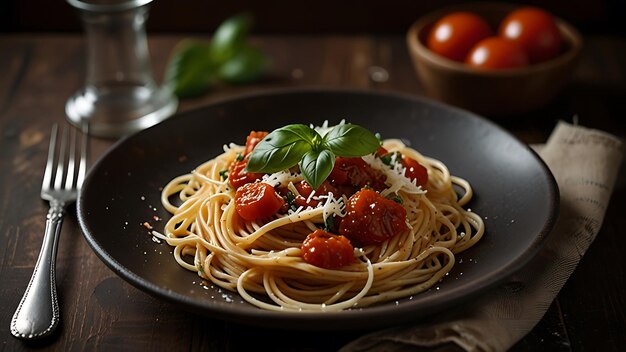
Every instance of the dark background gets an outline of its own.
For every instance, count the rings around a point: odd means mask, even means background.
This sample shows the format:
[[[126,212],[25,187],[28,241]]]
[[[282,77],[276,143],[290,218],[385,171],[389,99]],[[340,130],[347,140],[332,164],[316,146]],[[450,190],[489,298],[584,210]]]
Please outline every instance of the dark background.
[[[247,351],[258,347],[258,341],[275,341],[278,333],[285,341],[271,346],[278,351],[329,351],[364,333],[359,331],[320,335],[248,328],[244,337],[241,326],[192,314],[137,290],[110,271],[82,240],[75,215],[65,217],[57,264],[57,277],[62,304],[61,328],[51,340],[27,345],[9,336],[9,322],[37,259],[48,206],[38,196],[51,122],[65,121],[64,103],[84,82],[85,43],[79,18],[66,0],[0,0],[0,283],[0,350],[73,351],[91,350],[170,351],[188,350]],[[243,11],[251,12],[256,20],[257,45],[276,61],[266,80],[247,86],[222,86],[201,97],[182,101],[178,111],[188,111],[226,98],[263,89],[314,86],[327,86],[422,94],[424,88],[411,65],[404,36],[411,23],[431,10],[459,2],[440,0],[319,0],[312,2],[258,0],[254,1],[154,0],[147,29],[152,36],[150,46],[153,69],[160,76],[175,45],[187,37],[210,35],[224,18]],[[537,326],[512,348],[511,352],[550,351],[624,351],[626,345],[625,316],[626,297],[625,242],[626,168],[622,165],[602,229],[575,271]],[[572,23],[586,37],[580,63],[571,83],[551,104],[531,113],[497,122],[526,143],[543,143],[559,118],[570,121],[573,115],[580,117],[580,124],[625,137],[624,103],[626,99],[626,0],[551,0],[516,2],[537,5]],[[90,141],[93,161],[110,149],[112,141],[94,138]],[[389,70],[389,81],[372,81],[367,68],[375,65]]]
[[[305,1],[281,0],[233,0],[212,1],[208,0],[155,0],[152,4],[148,26],[148,32],[161,33],[194,32],[201,33],[212,32],[221,21],[234,14],[245,11],[252,13],[255,19],[254,32],[259,33],[289,33],[300,34],[337,33],[353,34],[366,33],[396,34],[405,32],[412,22],[429,11],[445,6],[459,3],[459,1],[435,0],[430,1],[416,0],[327,0]],[[1,0],[0,5],[0,32],[71,32],[81,30],[81,24],[77,15],[69,4],[63,0]],[[501,1],[512,3],[537,5],[570,22],[584,34],[626,34],[625,22],[626,0],[585,0],[579,1],[557,0],[541,1]]]

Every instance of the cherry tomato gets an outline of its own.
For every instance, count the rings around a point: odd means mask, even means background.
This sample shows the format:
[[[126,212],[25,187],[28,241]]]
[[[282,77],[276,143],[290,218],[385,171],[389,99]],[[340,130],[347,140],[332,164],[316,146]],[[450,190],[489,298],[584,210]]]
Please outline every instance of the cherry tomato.
[[[310,233],[304,241],[301,248],[304,261],[308,263],[322,268],[331,269],[339,268],[354,262],[354,252],[353,247],[349,240],[343,236],[338,236],[319,229]]]
[[[244,185],[237,190],[235,197],[235,210],[241,218],[252,221],[267,218],[277,213],[284,203],[283,198],[279,196],[270,184],[260,183],[249,183]]]
[[[453,60],[462,62],[465,58],[472,47],[479,41],[494,34],[491,29],[484,19],[470,12],[454,12],[439,19],[432,28],[427,39],[427,47],[434,52],[440,55]]]
[[[349,198],[346,208],[346,214],[342,220],[338,230],[340,234],[360,245],[368,245],[380,243],[408,229],[405,219],[406,217],[406,210],[399,204],[392,200],[384,198],[378,193],[372,190],[366,189],[362,189]]]
[[[500,37],[495,36],[482,40],[473,47],[466,59],[466,63],[474,67],[489,69],[502,69],[522,67],[527,66],[529,62],[526,51],[516,42]]]
[[[416,185],[424,187],[428,184],[428,176],[427,169],[417,161],[409,157],[403,157],[402,161],[406,169],[404,175],[408,178],[412,180],[416,180]]]
[[[247,136],[245,148],[244,152],[244,156],[252,152],[258,143],[267,135],[268,135],[268,132],[260,131],[258,132],[254,131],[250,131],[252,132]]]
[[[249,172],[245,171],[247,163],[247,158],[242,159],[244,160],[238,161],[233,161],[229,167],[228,180],[229,184],[235,189],[237,189],[245,184],[254,182],[261,179],[264,174],[262,173],[257,173]]]
[[[533,7],[524,7],[511,12],[502,22],[499,28],[499,35],[519,43],[526,51],[529,57],[530,63],[535,63],[544,61],[554,57],[560,52],[562,44],[562,37],[554,18],[547,12],[541,9]]]

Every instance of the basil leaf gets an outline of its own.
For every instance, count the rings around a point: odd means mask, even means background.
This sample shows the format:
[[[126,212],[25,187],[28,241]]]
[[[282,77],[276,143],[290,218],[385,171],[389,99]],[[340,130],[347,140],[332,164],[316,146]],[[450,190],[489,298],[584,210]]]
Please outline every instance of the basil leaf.
[[[304,154],[310,150],[309,144],[303,141],[299,140],[277,148],[268,143],[263,144],[259,143],[249,157],[246,167],[246,171],[251,172],[255,172],[272,173],[287,169],[297,164],[302,158]]]
[[[223,22],[216,30],[212,38],[210,46],[212,59],[215,63],[220,64],[227,62],[234,54],[237,49],[244,43],[250,29],[252,22],[252,18],[250,14],[244,13],[229,18]]]
[[[300,170],[306,182],[309,183],[314,190],[318,189],[322,183],[330,174],[334,166],[335,160],[335,155],[330,150],[324,149],[319,150],[313,149],[306,153],[299,164]]]
[[[237,49],[232,58],[227,61],[220,67],[218,72],[220,79],[228,83],[235,84],[244,84],[252,82],[259,78],[267,65],[268,61],[263,53],[259,49],[246,45],[244,45]]]
[[[273,131],[264,138],[258,143],[249,157],[246,170],[252,172],[260,172],[271,173],[290,168],[298,163],[306,153],[310,151],[317,140],[322,140],[318,133],[306,125],[295,124],[293,125],[288,125]]]
[[[323,138],[314,130],[310,127],[306,125],[300,124],[292,124],[288,125],[276,130],[272,133],[279,131],[281,132],[281,137],[298,138],[305,141],[313,147],[320,144]]]
[[[215,67],[209,64],[209,56],[210,49],[208,44],[200,42],[185,40],[177,45],[166,69],[165,79],[166,83],[177,97],[194,97],[204,94],[210,87],[213,79],[216,75],[216,71]]]
[[[345,157],[357,157],[366,155],[372,153],[377,150],[380,145],[379,140],[368,130],[358,125],[351,124],[337,125],[324,136],[324,141],[335,155]]]

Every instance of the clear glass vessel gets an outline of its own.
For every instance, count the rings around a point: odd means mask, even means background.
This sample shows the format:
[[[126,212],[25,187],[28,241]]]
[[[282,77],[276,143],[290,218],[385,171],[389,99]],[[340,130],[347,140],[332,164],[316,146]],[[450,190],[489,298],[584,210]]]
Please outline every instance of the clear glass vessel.
[[[78,126],[88,121],[90,134],[103,137],[120,137],[143,129],[153,125],[172,115],[176,110],[178,102],[168,87],[156,85],[152,72],[146,36],[146,25],[151,0],[67,0],[67,2],[79,11],[85,29],[87,50],[86,55],[86,76],[85,85],[68,100],[66,106],[66,113],[70,122]]]

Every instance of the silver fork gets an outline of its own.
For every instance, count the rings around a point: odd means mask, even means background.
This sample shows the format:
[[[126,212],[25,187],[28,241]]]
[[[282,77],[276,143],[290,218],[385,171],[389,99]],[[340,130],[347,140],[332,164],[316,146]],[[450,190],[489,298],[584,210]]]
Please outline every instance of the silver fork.
[[[55,263],[59,236],[66,207],[75,201],[86,172],[87,156],[87,123],[82,127],[82,136],[78,136],[74,127],[68,137],[67,126],[63,130],[60,143],[57,143],[58,126],[55,124],[52,128],[47,160],[41,192],[41,198],[49,202],[50,207],[47,217],[42,247],[30,281],[11,321],[11,333],[16,337],[30,340],[44,337],[50,335],[58,325],[60,316],[56,288]],[[76,154],[80,155],[77,169],[76,167]],[[75,146],[80,138],[80,147]],[[56,154],[57,144],[59,144]]]

